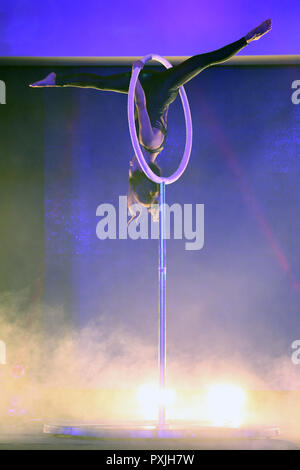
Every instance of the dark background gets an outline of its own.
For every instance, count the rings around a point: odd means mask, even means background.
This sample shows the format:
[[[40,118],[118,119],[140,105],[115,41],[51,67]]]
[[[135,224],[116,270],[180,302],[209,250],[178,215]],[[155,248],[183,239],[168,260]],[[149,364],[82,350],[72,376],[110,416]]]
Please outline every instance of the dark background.
[[[222,359],[239,355],[260,375],[270,372],[268,360],[284,359],[293,372],[296,368],[290,361],[292,341],[299,338],[300,267],[299,262],[300,199],[299,182],[300,107],[291,103],[291,82],[300,78],[300,66],[223,66],[207,70],[186,86],[192,114],[194,134],[192,156],[186,172],[178,182],[166,188],[167,203],[205,204],[205,245],[201,251],[185,251],[184,240],[171,240],[167,242],[168,322],[168,353],[171,358],[181,354],[195,362],[212,356]],[[0,106],[0,134],[1,148],[0,171],[0,260],[0,285],[2,302],[10,305],[7,319],[13,322],[15,317],[27,330],[38,324],[50,337],[65,328],[79,329],[97,318],[105,318],[103,329],[108,333],[121,325],[146,344],[156,344],[157,324],[157,240],[99,240],[96,236],[96,208],[101,202],[117,205],[119,196],[127,193],[129,160],[133,155],[128,128],[126,95],[82,89],[32,89],[26,86],[60,67],[4,66],[0,67],[0,79],[6,82],[8,103]],[[184,148],[184,120],[180,101],[178,97],[169,113],[167,144],[159,159],[164,172],[169,173],[176,168]],[[80,71],[108,74],[124,70],[129,67],[80,67],[64,67],[67,72]],[[284,389],[287,385],[280,376],[274,386]],[[62,312],[60,317],[49,315],[49,310]],[[33,308],[39,301],[46,305],[45,309]]]

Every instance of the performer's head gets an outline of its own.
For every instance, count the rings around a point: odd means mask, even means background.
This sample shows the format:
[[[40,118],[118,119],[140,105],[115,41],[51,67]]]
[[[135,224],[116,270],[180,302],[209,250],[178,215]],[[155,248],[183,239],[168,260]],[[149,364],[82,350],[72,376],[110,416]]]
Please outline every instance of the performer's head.
[[[157,213],[159,190],[159,184],[152,181],[139,169],[135,169],[133,172],[129,171],[129,184],[128,203],[128,207],[130,211],[130,206],[136,203],[140,204],[148,209],[151,213],[154,219],[158,218],[157,217]],[[161,170],[156,163],[153,162],[148,164],[150,168],[157,176],[161,176]]]

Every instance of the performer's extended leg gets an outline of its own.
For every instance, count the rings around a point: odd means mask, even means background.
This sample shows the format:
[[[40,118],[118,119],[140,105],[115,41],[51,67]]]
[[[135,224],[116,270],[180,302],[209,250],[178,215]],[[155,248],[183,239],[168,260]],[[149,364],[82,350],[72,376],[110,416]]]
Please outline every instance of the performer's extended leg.
[[[233,56],[248,44],[244,36],[243,38],[215,51],[210,52],[193,56],[180,64],[173,67],[163,72],[161,78],[165,80],[165,85],[169,89],[177,89],[192,79],[204,69],[212,65],[226,61]]]
[[[88,73],[67,74],[57,73],[56,76],[56,81],[54,86],[87,88],[91,88],[100,90],[105,91],[112,91],[122,93],[128,93],[128,90],[131,76],[131,72],[126,72],[124,73],[116,74],[107,76],[103,75],[102,76]]]

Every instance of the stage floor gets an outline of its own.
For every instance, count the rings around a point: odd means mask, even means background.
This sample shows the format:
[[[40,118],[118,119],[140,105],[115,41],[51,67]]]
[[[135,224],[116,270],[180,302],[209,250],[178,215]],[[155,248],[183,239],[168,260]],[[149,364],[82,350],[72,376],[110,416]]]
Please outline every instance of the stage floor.
[[[162,449],[199,450],[285,450],[300,450],[300,438],[292,441],[288,439],[285,435],[270,439],[202,439],[201,442],[196,439],[106,439],[77,438],[71,437],[58,437],[51,435],[43,434],[43,423],[32,423],[27,425],[3,426],[0,427],[0,450],[104,450],[158,450]]]

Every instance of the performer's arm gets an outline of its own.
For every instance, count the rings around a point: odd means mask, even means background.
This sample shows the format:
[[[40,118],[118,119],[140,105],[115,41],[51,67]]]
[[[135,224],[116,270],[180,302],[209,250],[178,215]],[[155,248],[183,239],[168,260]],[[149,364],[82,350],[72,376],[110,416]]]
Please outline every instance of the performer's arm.
[[[158,147],[161,143],[162,137],[158,132],[154,132],[152,126],[148,113],[146,103],[146,99],[145,94],[139,79],[137,81],[135,91],[135,102],[137,110],[139,125],[139,140],[145,145],[151,147]],[[133,64],[133,69],[136,65],[140,65],[140,61],[138,61]]]
[[[137,81],[135,92],[135,103],[137,111],[138,118],[139,124],[139,138],[145,145],[150,146],[153,140],[153,132],[151,122],[148,113],[146,105],[146,99],[144,91],[138,79]]]

